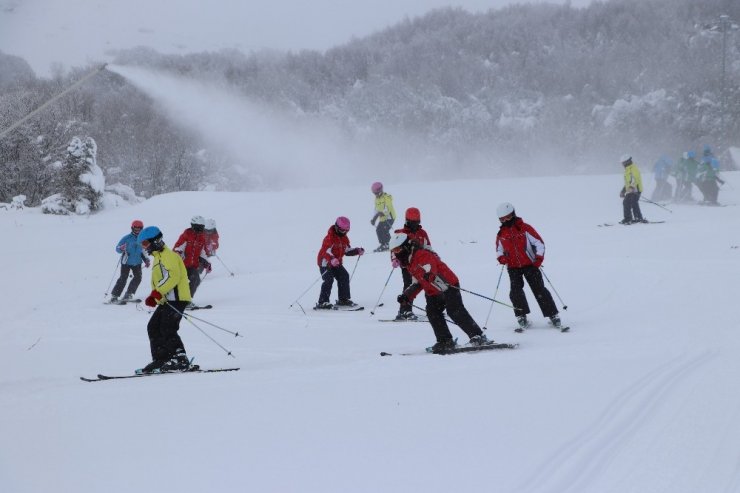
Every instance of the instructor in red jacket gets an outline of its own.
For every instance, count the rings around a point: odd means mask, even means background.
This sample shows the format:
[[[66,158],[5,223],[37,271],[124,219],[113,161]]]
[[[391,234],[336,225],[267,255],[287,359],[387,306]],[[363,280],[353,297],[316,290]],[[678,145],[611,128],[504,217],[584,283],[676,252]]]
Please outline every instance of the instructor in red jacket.
[[[185,230],[180,236],[172,249],[181,255],[187,271],[189,281],[191,296],[194,296],[197,289],[201,281],[199,273],[199,268],[202,264],[207,272],[211,272],[211,265],[206,258],[206,254],[205,220],[202,216],[196,215],[191,220],[191,227]]]
[[[506,202],[498,205],[497,212],[501,225],[496,238],[496,251],[499,263],[507,266],[510,279],[510,297],[519,326],[516,330],[520,332],[527,328],[530,324],[526,316],[530,311],[524,291],[524,278],[527,281],[535,297],[544,316],[549,318],[555,327],[560,327],[561,323],[556,305],[549,291],[545,286],[540,268],[544,260],[545,244],[536,230],[517,216],[514,207],[511,203]]]

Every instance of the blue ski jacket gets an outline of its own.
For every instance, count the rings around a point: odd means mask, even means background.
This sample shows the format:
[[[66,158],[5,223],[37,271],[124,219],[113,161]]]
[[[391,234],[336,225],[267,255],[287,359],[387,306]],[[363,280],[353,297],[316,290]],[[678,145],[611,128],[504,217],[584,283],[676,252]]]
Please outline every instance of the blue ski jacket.
[[[131,233],[129,233],[120,240],[115,248],[116,252],[123,255],[121,263],[132,266],[139,266],[145,259],[142,248],[138,241],[136,236]],[[125,244],[125,248],[121,247]]]

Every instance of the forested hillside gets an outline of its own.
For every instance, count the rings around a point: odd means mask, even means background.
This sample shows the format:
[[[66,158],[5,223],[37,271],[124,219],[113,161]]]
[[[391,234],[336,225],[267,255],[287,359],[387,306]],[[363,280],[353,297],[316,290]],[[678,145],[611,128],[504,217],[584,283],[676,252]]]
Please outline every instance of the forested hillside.
[[[647,169],[660,154],[678,155],[684,150],[710,144],[728,167],[727,148],[740,145],[740,3],[730,0],[612,0],[580,9],[551,5],[521,5],[475,15],[459,9],[439,9],[419,18],[407,19],[365,38],[356,39],[322,53],[228,52],[164,55],[143,47],[115,53],[113,63],[150,68],[185,78],[206,80],[298,118],[318,118],[332,122],[353,142],[378,144],[390,153],[401,148],[418,159],[407,164],[422,177],[455,169],[469,176],[533,175],[614,172],[616,157],[630,151]],[[55,192],[53,177],[73,137],[94,139],[98,150],[97,162],[109,183],[120,182],[146,196],[176,190],[218,189],[271,188],[282,184],[244,174],[259,173],[247,165],[254,156],[229,154],[162,111],[159,105],[120,76],[107,70],[0,140],[0,202],[22,193],[33,206]],[[22,59],[0,53],[0,132],[94,68],[80,67],[48,79],[38,79]]]

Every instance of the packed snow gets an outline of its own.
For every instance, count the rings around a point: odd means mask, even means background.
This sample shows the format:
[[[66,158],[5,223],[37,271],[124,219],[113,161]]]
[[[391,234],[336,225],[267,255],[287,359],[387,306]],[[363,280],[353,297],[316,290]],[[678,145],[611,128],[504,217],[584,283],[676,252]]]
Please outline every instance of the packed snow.
[[[462,296],[470,313],[495,341],[518,343],[518,349],[442,356],[422,353],[435,339],[428,323],[378,323],[395,315],[402,277],[391,269],[388,253],[370,253],[376,246],[370,185],[260,193],[185,192],[169,194],[87,216],[47,216],[33,209],[0,211],[5,257],[0,387],[0,491],[18,493],[50,491],[98,492],[173,491],[182,492],[478,492],[679,493],[740,491],[740,392],[740,334],[735,310],[740,262],[740,174],[727,172],[719,200],[728,207],[669,204],[670,211],[642,202],[645,217],[666,223],[597,227],[621,219],[621,175],[406,183],[380,176],[400,215],[409,206],[419,207],[433,246],[460,279],[463,288],[493,297],[501,269],[495,258],[496,204],[507,200],[544,238],[547,248],[544,270],[569,333],[548,327],[527,287],[534,325],[525,334],[516,334],[512,310],[467,293]],[[150,362],[146,326],[151,311],[142,304],[119,306],[103,304],[119,271],[114,247],[134,218],[161,228],[170,247],[196,214],[216,219],[222,247],[194,300],[215,305],[182,321],[180,332],[189,355],[204,368],[239,366],[239,372],[162,376],[88,383],[79,376],[126,375]],[[366,306],[363,312],[316,312],[310,309],[318,298],[316,254],[327,229],[340,214],[352,219],[351,244],[369,250],[364,256],[346,258],[354,301]],[[508,303],[509,280],[504,272],[496,298]],[[635,156],[649,190],[653,189],[646,159]],[[136,295],[149,293],[148,269]],[[466,343],[464,333],[452,325],[453,336]],[[205,322],[242,334],[236,338]]]

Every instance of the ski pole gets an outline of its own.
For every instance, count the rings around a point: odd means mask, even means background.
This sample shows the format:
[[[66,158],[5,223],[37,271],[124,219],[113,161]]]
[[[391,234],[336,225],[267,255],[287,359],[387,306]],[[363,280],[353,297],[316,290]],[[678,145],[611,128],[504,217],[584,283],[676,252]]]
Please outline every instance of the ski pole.
[[[352,279],[356,269],[359,263],[361,256],[362,255],[358,255],[357,258],[357,260],[350,276],[349,282],[350,280],[350,283]]]
[[[645,198],[641,197],[640,196],[640,200],[657,206],[671,213],[673,212],[673,211],[657,203]]]
[[[501,268],[500,275],[499,275],[494,295],[493,299],[494,298],[495,299],[498,291],[505,265],[502,265]],[[494,304],[492,301],[483,329],[487,331],[487,327],[486,327],[490,317]]]
[[[296,304],[300,307],[304,314],[305,315],[306,313],[302,306],[300,305],[299,301],[315,284],[321,280],[323,280],[325,275],[329,270],[327,268],[317,279],[313,281],[309,287],[295,299],[295,301],[288,307],[291,308]]]
[[[464,292],[466,292],[490,301],[513,309],[514,307],[513,306],[508,304],[486,296],[454,285],[449,285],[449,286]]]
[[[215,344],[223,350],[230,356],[235,358],[232,352],[219,343],[211,336],[207,333],[199,326],[191,320],[191,316],[183,313],[178,310],[168,302],[166,302],[167,306],[180,315],[184,318],[209,339]],[[214,326],[220,328],[201,319],[197,319]],[[226,330],[225,328],[220,330]]]
[[[555,288],[550,281],[542,267],[538,268],[540,270],[550,286],[553,290],[558,298],[560,302],[563,306],[563,310],[567,310],[568,307],[564,303],[562,299]]]
[[[383,287],[374,307],[370,312],[371,316],[375,314],[375,311],[380,304],[380,301],[385,290],[393,273],[395,269],[393,267]]]
[[[230,274],[232,277],[235,275],[226,265],[223,261],[218,255],[219,254],[214,254],[214,255],[221,263],[224,267]]]
[[[104,293],[104,297],[108,296],[109,293],[111,289],[111,285],[112,285],[117,273],[122,260],[122,256],[119,256],[114,272],[108,287],[105,294]]]
[[[420,310],[426,313],[427,313],[427,310],[423,308],[412,303],[412,305],[411,306]],[[445,321],[454,325],[458,325],[453,321],[447,318],[448,317],[443,317]]]

